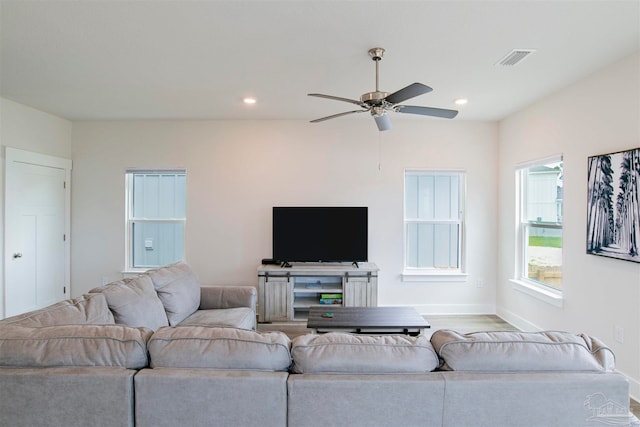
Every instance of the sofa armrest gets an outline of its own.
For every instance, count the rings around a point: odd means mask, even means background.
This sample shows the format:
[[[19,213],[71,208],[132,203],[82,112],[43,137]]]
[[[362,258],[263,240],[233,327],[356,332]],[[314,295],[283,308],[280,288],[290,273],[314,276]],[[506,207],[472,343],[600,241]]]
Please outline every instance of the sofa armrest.
[[[255,287],[251,286],[201,286],[201,291],[200,310],[229,308],[248,307],[256,312],[257,294]]]

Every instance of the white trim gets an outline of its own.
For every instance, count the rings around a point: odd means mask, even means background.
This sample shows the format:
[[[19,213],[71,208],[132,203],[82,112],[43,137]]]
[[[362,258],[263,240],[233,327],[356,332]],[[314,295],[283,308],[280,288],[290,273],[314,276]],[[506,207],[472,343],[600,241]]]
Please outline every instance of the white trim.
[[[405,177],[407,173],[412,174],[419,175],[425,172],[436,175],[449,175],[455,173],[466,175],[466,169],[460,169],[452,168],[454,169],[438,168],[433,169],[427,168],[405,168]]]
[[[527,294],[557,307],[563,306],[561,289],[555,290],[536,283],[528,279],[527,253],[529,229],[539,227],[556,228],[563,231],[563,223],[539,223],[529,221],[526,217],[526,205],[527,191],[525,190],[527,174],[526,176],[526,169],[537,166],[545,165],[550,163],[563,162],[563,157],[561,153],[544,158],[520,163],[516,165],[516,178],[515,241],[516,247],[514,273],[515,278],[509,281],[513,283],[512,288]]]
[[[12,163],[20,163],[53,168],[64,170],[65,176],[64,229],[64,244],[65,258],[64,263],[65,275],[64,284],[65,292],[63,292],[64,297],[68,298],[71,294],[71,226],[70,222],[71,214],[71,185],[73,161],[70,159],[63,158],[40,153],[23,150],[7,146],[4,146],[4,157],[5,161],[4,166],[4,193],[3,208],[6,209],[6,204],[7,190],[6,192],[7,181],[6,177]],[[10,251],[6,248],[7,241],[6,238],[3,244],[5,257],[3,261],[3,280],[0,284],[0,291],[3,295],[0,299],[0,319],[4,318],[7,312],[6,307],[6,287],[7,279],[6,256]],[[2,226],[4,230],[4,234],[6,237],[7,219],[5,214]]]
[[[72,169],[72,161],[68,159],[57,157],[39,153],[22,150],[6,146],[5,149],[5,161],[13,161],[21,163],[65,169]]]
[[[631,376],[621,371],[616,370],[616,372],[618,372],[625,376],[628,379],[630,388],[629,393],[630,391],[630,397],[637,401],[640,401],[640,381],[639,381]]]
[[[537,325],[532,323],[526,319],[510,311],[503,309],[505,308],[498,307],[496,311],[496,315],[497,315],[509,323],[517,328],[522,331],[541,331],[544,329]]]
[[[428,315],[477,315],[496,314],[496,306],[492,304],[414,304],[413,306],[420,315],[426,316],[426,320],[429,320]],[[389,305],[392,306],[400,306],[398,305]]]
[[[511,279],[512,289],[523,293],[538,299],[549,304],[559,308],[563,308],[563,297],[561,292],[552,290],[552,289],[537,285],[523,280]]]
[[[121,275],[123,279],[126,279],[136,277],[147,272],[147,271],[151,269],[152,268],[145,268],[141,269],[129,270],[121,271]]]
[[[434,270],[433,271],[417,270],[404,270],[401,275],[402,282],[466,282],[469,275],[458,270],[452,271],[451,272]]]
[[[563,161],[563,154],[559,153],[561,154],[557,154],[542,158],[533,160],[530,160],[519,163],[516,164],[516,170],[528,168],[532,166],[536,166],[544,164],[553,163]]]
[[[182,174],[180,173],[186,174],[187,172],[186,168],[161,168],[157,169],[141,168],[127,168],[124,173],[130,174],[128,173],[142,174]]]

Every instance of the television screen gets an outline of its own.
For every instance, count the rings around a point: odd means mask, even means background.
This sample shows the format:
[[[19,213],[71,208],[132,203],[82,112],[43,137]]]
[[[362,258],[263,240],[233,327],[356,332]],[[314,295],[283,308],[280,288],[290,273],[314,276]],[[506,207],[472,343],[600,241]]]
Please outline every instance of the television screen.
[[[368,260],[368,207],[273,207],[273,258],[282,262],[363,262]]]

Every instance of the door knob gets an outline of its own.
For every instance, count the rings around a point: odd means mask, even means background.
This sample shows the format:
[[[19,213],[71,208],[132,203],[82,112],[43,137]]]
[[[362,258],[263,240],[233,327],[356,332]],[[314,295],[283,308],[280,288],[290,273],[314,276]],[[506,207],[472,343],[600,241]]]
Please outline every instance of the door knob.
[[[23,254],[21,253],[14,253],[13,256],[14,259],[21,258],[22,258]]]

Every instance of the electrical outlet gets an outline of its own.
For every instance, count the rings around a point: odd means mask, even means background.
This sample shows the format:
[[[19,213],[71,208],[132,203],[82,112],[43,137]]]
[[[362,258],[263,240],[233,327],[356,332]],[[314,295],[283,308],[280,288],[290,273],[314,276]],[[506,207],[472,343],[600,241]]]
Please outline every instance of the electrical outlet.
[[[477,279],[476,283],[476,287],[479,288],[483,288],[485,285],[485,283],[483,279]]]
[[[103,276],[102,279],[102,285],[105,285],[109,283],[110,282],[108,277],[107,276]]]
[[[624,328],[620,326],[614,326],[614,338],[617,342],[622,343],[624,343]]]

